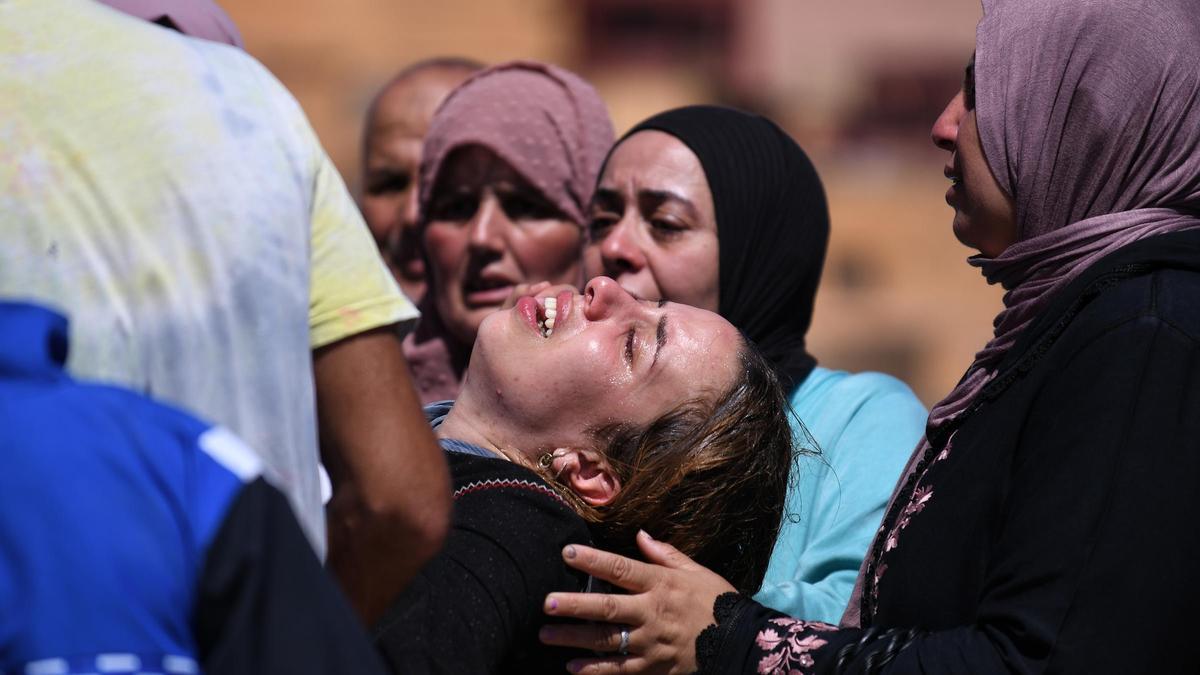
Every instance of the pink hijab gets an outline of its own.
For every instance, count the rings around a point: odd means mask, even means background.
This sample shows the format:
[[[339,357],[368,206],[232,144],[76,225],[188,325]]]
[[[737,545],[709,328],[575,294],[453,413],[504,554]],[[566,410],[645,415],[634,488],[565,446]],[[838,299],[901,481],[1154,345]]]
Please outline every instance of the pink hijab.
[[[99,0],[104,4],[130,15],[155,23],[164,23],[186,35],[224,43],[244,49],[244,44],[241,34],[232,20],[213,0]]]
[[[452,91],[437,111],[424,142],[419,183],[420,213],[426,214],[436,181],[445,161],[456,148],[479,144],[502,158],[573,222],[582,226],[601,165],[615,137],[606,106],[594,88],[578,76],[554,65],[518,60],[481,71]],[[429,289],[421,306],[423,320],[402,344],[423,404],[457,397],[461,387],[461,371],[467,361],[461,347],[447,341],[435,309],[434,290]]]
[[[571,220],[581,225],[605,156],[614,141],[614,132],[605,104],[592,86],[573,73],[553,65],[529,61],[515,61],[491,67],[470,78],[449,94],[437,111],[425,140],[420,175],[420,206],[422,214],[427,212],[430,197],[443,163],[453,150],[470,145],[482,145],[507,162]]]
[[[978,354],[960,384],[930,412],[928,434],[941,433],[970,410],[984,387],[996,377],[1001,361],[1025,329],[1044,311],[1058,291],[1103,257],[1135,241],[1156,235],[1200,227],[1200,48],[1200,25],[1194,0],[983,0],[984,15],[978,27],[975,68],[977,121],[985,156],[1001,187],[1015,200],[1019,240],[996,258],[977,256],[970,260],[991,283],[1000,283],[1006,290],[1003,309],[994,321],[994,337]],[[924,439],[910,460],[891,502],[906,496],[898,494],[930,446]],[[862,572],[843,623],[858,626],[864,576]]]

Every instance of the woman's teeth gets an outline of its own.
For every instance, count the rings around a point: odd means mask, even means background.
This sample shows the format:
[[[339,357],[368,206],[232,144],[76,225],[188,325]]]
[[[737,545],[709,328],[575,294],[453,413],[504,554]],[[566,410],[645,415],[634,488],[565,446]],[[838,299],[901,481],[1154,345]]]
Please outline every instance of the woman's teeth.
[[[541,329],[543,336],[548,338],[552,335],[556,317],[557,303],[556,298],[550,297],[544,299],[544,312],[545,318],[537,323],[540,330]]]

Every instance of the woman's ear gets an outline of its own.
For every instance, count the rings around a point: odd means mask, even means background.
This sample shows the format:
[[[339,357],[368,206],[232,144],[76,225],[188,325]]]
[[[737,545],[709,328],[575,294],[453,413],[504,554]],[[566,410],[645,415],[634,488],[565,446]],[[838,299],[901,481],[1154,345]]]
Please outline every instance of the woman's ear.
[[[551,471],[561,482],[565,484],[585,502],[592,506],[604,506],[612,501],[620,489],[620,483],[604,456],[594,451],[558,448],[553,454],[554,458],[551,464]]]

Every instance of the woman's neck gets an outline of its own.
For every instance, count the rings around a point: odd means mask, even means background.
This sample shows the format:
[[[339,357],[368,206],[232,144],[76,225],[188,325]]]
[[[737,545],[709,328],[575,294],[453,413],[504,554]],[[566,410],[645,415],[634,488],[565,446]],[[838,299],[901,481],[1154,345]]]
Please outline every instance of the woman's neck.
[[[528,460],[510,445],[499,440],[500,436],[481,416],[477,415],[470,397],[465,395],[456,401],[444,420],[434,432],[440,438],[457,440],[472,444],[494,453],[498,457],[524,465]]]

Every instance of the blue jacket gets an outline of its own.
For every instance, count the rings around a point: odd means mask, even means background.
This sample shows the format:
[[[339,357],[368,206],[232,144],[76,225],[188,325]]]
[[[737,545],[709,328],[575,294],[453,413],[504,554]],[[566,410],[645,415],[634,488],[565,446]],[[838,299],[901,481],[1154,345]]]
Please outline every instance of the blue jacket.
[[[861,563],[882,519],[883,511],[906,462],[924,432],[926,410],[905,383],[881,373],[849,373],[816,367],[791,396],[791,408],[813,438],[806,443],[804,432],[797,424],[793,430],[801,447],[812,449],[814,439],[821,454],[800,456],[793,470],[788,492],[785,519],[762,586],[755,599],[773,609],[805,619],[837,623],[848,603]]]
[[[351,663],[375,673],[378,665],[347,606],[322,571],[281,494],[262,481],[260,458],[231,433],[127,390],[73,381],[63,369],[68,349],[66,318],[36,305],[0,302],[0,601],[0,673],[155,673],[177,675],[205,672],[340,672]]]

